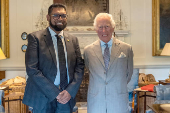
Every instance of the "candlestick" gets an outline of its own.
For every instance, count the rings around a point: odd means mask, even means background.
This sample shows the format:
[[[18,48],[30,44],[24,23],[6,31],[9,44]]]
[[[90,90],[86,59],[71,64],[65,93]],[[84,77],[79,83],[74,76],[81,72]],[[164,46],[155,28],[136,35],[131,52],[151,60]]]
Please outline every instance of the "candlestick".
[[[121,8],[120,10],[120,22],[121,20]]]

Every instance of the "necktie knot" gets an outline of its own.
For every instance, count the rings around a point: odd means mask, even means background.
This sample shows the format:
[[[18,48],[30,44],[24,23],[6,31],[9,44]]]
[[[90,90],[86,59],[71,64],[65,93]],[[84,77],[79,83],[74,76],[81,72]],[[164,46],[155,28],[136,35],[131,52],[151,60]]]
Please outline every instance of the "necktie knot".
[[[108,44],[107,43],[105,44],[106,48],[108,48]]]
[[[61,39],[61,35],[54,35],[58,38],[56,39]]]

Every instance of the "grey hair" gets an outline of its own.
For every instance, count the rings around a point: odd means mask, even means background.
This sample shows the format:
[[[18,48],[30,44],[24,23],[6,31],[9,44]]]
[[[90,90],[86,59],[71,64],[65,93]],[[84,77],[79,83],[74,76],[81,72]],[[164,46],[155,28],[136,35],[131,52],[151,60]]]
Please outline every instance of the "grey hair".
[[[112,28],[115,28],[115,21],[113,19],[112,15],[107,13],[101,13],[97,14],[97,15],[94,20],[93,26],[94,26],[96,30],[97,26],[97,19],[103,17],[109,17],[110,18],[110,22],[112,26]]]

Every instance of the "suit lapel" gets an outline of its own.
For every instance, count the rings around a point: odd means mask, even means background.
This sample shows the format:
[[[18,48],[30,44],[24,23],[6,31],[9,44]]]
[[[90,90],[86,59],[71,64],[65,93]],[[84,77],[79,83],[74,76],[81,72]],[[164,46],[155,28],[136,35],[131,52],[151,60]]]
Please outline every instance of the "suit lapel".
[[[44,34],[44,39],[46,43],[51,55],[54,62],[57,68],[56,56],[53,43],[51,35],[48,29],[49,28],[46,28]]]
[[[119,44],[118,40],[115,39],[117,38],[113,38],[113,42],[111,52],[110,60],[108,70],[112,64],[117,56],[119,51],[120,51],[120,45],[119,47],[120,42]],[[93,50],[96,55],[103,66],[104,68],[105,66],[104,61],[101,48],[100,44],[100,40],[98,40],[94,43],[94,47]]]
[[[118,58],[118,54],[119,56],[118,52],[119,54],[121,49],[119,41],[114,38],[113,37],[113,42],[112,46],[110,59],[108,70],[110,69],[110,70],[112,70],[112,69],[109,68],[111,67],[111,64],[112,66],[116,58]],[[110,78],[113,78],[114,76],[114,74],[107,74],[107,78],[106,80],[107,82],[112,79]]]
[[[98,40],[93,44],[94,46],[93,50],[96,55],[103,66],[104,67],[105,67],[103,57],[101,48],[100,44],[100,40]]]
[[[119,45],[120,43],[115,39],[117,38],[113,38],[113,42],[111,52],[110,60],[108,68],[109,69],[112,64],[117,56],[119,51],[120,51],[120,46]]]

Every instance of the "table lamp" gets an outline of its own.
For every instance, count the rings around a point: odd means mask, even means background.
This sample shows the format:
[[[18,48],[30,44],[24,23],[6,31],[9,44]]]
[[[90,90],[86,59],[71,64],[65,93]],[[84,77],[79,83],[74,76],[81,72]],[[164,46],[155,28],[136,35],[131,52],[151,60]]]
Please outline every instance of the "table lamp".
[[[170,43],[166,43],[161,53],[161,56],[170,56]],[[170,82],[170,70],[169,72],[169,78],[164,81],[169,82]]]
[[[0,49],[0,60],[5,59],[6,59],[6,58],[1,48]]]
[[[6,59],[6,58],[1,48],[0,49],[0,60],[5,59]],[[0,71],[0,80],[4,78],[5,78],[5,71]]]

